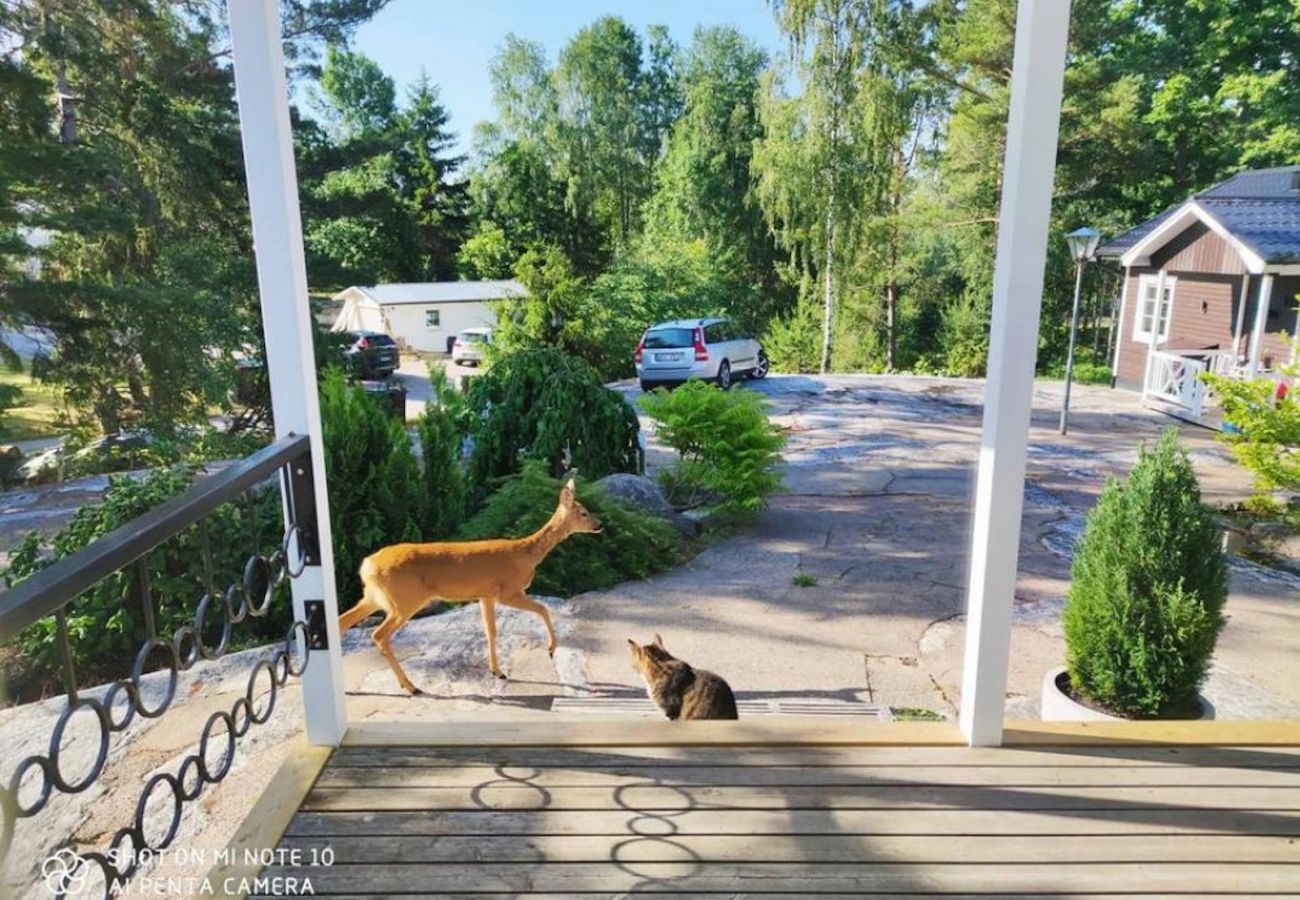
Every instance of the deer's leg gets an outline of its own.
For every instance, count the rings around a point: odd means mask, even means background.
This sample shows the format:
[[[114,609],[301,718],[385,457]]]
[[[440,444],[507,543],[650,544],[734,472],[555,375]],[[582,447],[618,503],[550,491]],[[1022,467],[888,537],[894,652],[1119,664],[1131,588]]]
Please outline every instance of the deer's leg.
[[[379,606],[373,597],[371,589],[367,587],[360,601],[340,616],[339,629],[341,635],[349,630],[362,620],[377,610]]]
[[[525,594],[521,593],[513,596],[503,596],[497,601],[504,605],[519,610],[533,613],[541,618],[548,636],[548,652],[553,657],[557,644],[557,640],[549,610],[546,605]]]
[[[412,695],[420,692],[405,674],[391,648],[391,640],[394,634],[406,623],[407,619],[395,613],[390,612],[381,624],[374,630],[373,639],[381,654],[389,665],[402,688]]]
[[[498,662],[496,650],[496,634],[495,599],[481,598],[480,605],[487,642],[490,673],[498,678],[505,679],[506,677],[501,671]]]

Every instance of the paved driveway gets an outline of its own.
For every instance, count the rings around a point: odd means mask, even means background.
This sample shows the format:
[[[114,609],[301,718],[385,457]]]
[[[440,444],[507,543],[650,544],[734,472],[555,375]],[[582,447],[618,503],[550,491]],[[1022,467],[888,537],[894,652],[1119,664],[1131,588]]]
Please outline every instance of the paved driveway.
[[[535,619],[509,610],[501,613],[505,664],[513,676],[509,685],[495,684],[483,674],[481,625],[473,607],[412,624],[394,643],[411,677],[434,694],[413,704],[396,696],[396,682],[361,633],[348,637],[358,650],[346,661],[358,714],[464,715],[467,708],[525,715],[548,711],[557,695],[619,694],[640,690],[627,661],[626,638],[661,634],[670,648],[692,663],[724,674],[743,698],[817,697],[954,713],[958,701],[971,508],[983,383],[948,379],[856,376],[814,378],[776,376],[750,387],[769,395],[774,419],[789,429],[785,494],[776,498],[752,528],[712,546],[686,566],[655,578],[556,602],[562,648],[554,662],[547,658]],[[1145,410],[1132,394],[1100,388],[1076,388],[1071,434],[1063,439],[1056,431],[1060,385],[1042,384],[1035,394],[1008,701],[1013,715],[1036,716],[1041,677],[1063,657],[1059,616],[1067,586],[1070,548],[1107,475],[1128,472],[1141,441],[1154,439],[1171,420]],[[1300,716],[1300,580],[1238,561],[1233,566],[1229,617],[1207,690],[1223,717]],[[1249,494],[1248,477],[1204,428],[1182,427],[1208,500],[1225,501]],[[816,577],[815,587],[795,587],[791,579],[802,572]],[[651,464],[669,458],[651,441]]]

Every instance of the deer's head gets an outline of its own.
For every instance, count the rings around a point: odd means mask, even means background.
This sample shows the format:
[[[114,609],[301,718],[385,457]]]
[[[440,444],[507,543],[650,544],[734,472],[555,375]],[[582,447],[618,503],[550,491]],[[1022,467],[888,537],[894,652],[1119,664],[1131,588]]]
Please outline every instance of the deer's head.
[[[582,533],[598,533],[603,529],[600,520],[577,501],[575,480],[571,477],[564,486],[560,495],[557,513],[567,534]]]

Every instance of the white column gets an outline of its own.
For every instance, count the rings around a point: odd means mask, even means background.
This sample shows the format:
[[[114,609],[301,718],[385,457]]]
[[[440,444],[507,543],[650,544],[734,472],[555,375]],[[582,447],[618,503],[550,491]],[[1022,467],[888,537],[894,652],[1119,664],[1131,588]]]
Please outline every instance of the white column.
[[[314,744],[338,745],[346,728],[330,524],[303,243],[284,62],[276,0],[228,0],[233,58],[267,357],[266,361],[277,438],[293,433],[310,435],[321,565],[308,567],[292,584],[295,617],[302,618],[305,599],[324,599],[329,650],[314,650],[302,682],[307,739]]]
[[[1028,435],[1069,21],[1070,0],[1019,0],[995,270],[988,370],[974,515],[960,718],[960,727],[970,745],[1001,744],[1013,598],[1016,580]]]
[[[1233,337],[1233,370],[1238,367],[1242,353],[1241,345],[1244,329],[1245,314],[1249,299],[1250,273],[1246,272],[1243,276],[1239,302],[1235,319]]]
[[[1123,283],[1118,315],[1113,328],[1115,342],[1111,366],[1113,379],[1118,378],[1118,363],[1120,352],[1120,348],[1123,338],[1123,328],[1128,307],[1127,306],[1129,294],[1130,268],[1126,266],[1123,269]]]
[[[1251,338],[1249,360],[1249,375],[1253,377],[1258,374],[1262,351],[1262,339],[1267,326],[1267,315],[1271,297],[1273,284],[1273,275],[1266,273],[1261,278],[1255,318]]]

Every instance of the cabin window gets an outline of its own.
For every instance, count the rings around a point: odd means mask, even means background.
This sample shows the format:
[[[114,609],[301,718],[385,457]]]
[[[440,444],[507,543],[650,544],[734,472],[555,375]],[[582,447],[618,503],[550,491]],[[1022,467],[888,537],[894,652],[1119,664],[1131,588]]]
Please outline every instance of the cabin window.
[[[1158,275],[1143,275],[1139,277],[1138,300],[1136,307],[1133,340],[1141,342],[1149,342],[1157,315],[1159,324],[1158,341],[1168,340],[1176,278],[1166,276],[1163,280],[1163,297],[1157,303],[1157,296],[1160,291],[1161,281]]]
[[[428,328],[436,328],[440,327],[440,311],[435,309],[436,310],[426,310],[425,316],[426,326]]]

